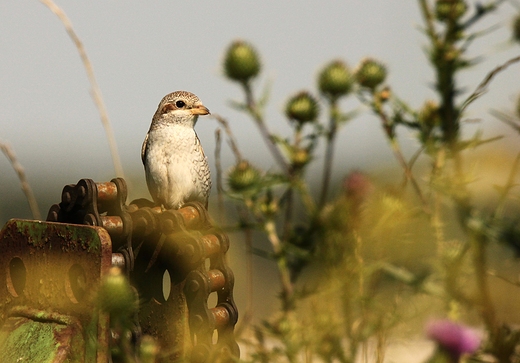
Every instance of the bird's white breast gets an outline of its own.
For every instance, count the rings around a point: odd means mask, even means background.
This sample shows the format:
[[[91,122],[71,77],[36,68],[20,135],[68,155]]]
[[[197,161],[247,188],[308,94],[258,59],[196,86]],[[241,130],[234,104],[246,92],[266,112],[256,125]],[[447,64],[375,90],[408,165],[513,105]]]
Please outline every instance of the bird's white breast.
[[[202,197],[203,182],[200,177],[199,168],[209,171],[206,160],[195,132],[192,127],[176,124],[168,124],[150,130],[147,141],[145,159],[145,169],[148,187],[155,191],[158,201],[169,207],[179,208],[186,200],[199,200],[205,202]]]

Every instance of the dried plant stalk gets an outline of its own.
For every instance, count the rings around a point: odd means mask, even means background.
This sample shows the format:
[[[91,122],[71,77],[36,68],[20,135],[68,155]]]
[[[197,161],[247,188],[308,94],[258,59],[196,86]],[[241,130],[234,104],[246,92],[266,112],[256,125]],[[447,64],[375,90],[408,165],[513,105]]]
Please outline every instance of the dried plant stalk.
[[[100,90],[94,75],[93,68],[81,41],[75,32],[69,19],[62,9],[55,4],[52,0],[40,0],[40,2],[47,6],[62,22],[69,36],[74,43],[78,51],[86,72],[87,76],[92,88],[92,95],[94,102],[98,109],[100,116],[108,141],[116,175],[120,177],[124,176],[122,166],[117,148],[117,146],[109,118],[101,94]]]
[[[36,199],[28,182],[25,173],[24,169],[18,161],[14,152],[10,146],[4,143],[0,143],[0,148],[11,164],[13,168],[17,174],[19,179],[21,183],[21,187],[26,197],[34,219],[41,220],[41,214],[38,207]]]

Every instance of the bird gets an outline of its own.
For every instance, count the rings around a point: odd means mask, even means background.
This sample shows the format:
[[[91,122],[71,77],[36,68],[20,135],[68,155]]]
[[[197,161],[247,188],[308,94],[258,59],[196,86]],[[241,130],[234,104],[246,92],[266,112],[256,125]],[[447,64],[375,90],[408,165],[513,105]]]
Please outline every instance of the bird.
[[[165,96],[160,102],[152,120],[141,149],[141,156],[145,171],[147,186],[155,204],[167,209],[180,209],[185,203],[197,201],[201,202],[207,210],[211,184],[210,169],[200,141],[194,129],[199,116],[211,114],[209,109],[205,107],[195,94],[185,91],[176,91]]]

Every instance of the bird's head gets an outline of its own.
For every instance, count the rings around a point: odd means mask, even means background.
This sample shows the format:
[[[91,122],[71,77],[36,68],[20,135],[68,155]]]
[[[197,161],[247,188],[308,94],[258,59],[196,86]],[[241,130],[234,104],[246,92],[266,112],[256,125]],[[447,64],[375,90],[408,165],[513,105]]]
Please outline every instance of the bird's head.
[[[193,127],[199,115],[207,115],[211,112],[206,108],[195,94],[185,91],[177,91],[167,95],[162,99],[154,116],[151,124],[173,124],[171,123],[185,124]]]

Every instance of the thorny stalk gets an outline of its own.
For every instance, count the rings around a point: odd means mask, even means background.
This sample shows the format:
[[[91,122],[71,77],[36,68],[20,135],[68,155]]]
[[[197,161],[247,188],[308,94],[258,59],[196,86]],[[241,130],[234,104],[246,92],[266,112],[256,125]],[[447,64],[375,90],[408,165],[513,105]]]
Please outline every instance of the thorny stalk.
[[[240,337],[244,330],[248,328],[251,321],[254,315],[253,308],[253,293],[254,295],[253,286],[253,249],[252,245],[253,241],[253,231],[248,221],[249,217],[246,208],[240,208],[238,212],[239,213],[239,217],[243,222],[244,226],[242,229],[245,241],[246,253],[246,276],[247,280],[246,303],[245,311],[241,319],[240,323],[235,330],[235,336]]]
[[[421,202],[423,211],[427,214],[431,214],[430,208],[427,200],[422,191],[409,166],[401,150],[399,143],[396,138],[394,133],[394,129],[389,120],[386,114],[379,105],[373,105],[373,109],[380,118],[382,123],[385,134],[390,143],[391,148],[393,153],[404,172],[406,177],[411,183],[414,190]]]
[[[41,214],[35,197],[28,181],[27,180],[24,169],[18,161],[14,152],[9,145],[4,143],[0,143],[0,148],[10,163],[17,174],[21,184],[21,187],[25,195],[29,205],[33,218],[37,220],[41,220]]]
[[[247,109],[257,125],[259,129],[263,139],[269,149],[275,160],[286,175],[288,174],[289,170],[287,163],[280,150],[276,145],[266,125],[262,114],[253,96],[252,90],[248,81],[242,84],[246,97],[246,103]]]
[[[329,108],[329,127],[327,135],[327,142],[324,162],[324,166],[322,180],[322,185],[321,189],[319,206],[322,207],[325,205],[329,188],[332,170],[332,164],[334,155],[334,149],[340,114],[338,104],[336,99],[330,101]]]
[[[218,207],[219,213],[221,216],[225,215],[224,204],[224,191],[223,187],[222,178],[223,172],[222,174],[221,153],[221,146],[222,142],[221,137],[221,130],[217,129],[215,132],[216,145],[215,150],[215,155],[216,175],[217,173],[216,180],[217,193]]]
[[[285,216],[282,237],[283,235],[284,240],[288,240],[291,230],[294,216],[293,212],[294,206],[294,190],[292,185],[287,191],[286,196],[286,201]],[[302,135],[302,130],[301,126],[297,126],[295,130],[294,135],[293,149],[296,150],[299,148],[301,140]],[[301,171],[295,170],[293,166],[291,165],[289,172],[291,179],[297,178],[297,174]]]
[[[464,28],[468,28],[479,20],[485,15],[489,12],[495,10],[501,3],[505,1],[506,0],[498,0],[485,5],[484,5],[477,3],[476,9],[477,9],[474,15],[464,23],[462,27]]]
[[[53,0],[40,0],[40,2],[47,6],[61,21],[64,26],[66,31],[78,50],[79,54],[84,66],[89,81],[91,85],[92,90],[91,90],[95,105],[97,106],[101,121],[106,133],[114,167],[116,176],[120,177],[124,177],[123,169],[118,151],[117,146],[111,124],[102,98],[100,89],[97,82],[94,74],[92,65],[88,57],[82,42],[81,41],[74,30],[71,22],[63,10],[54,3]]]
[[[454,181],[458,191],[452,197],[456,205],[460,223],[469,236],[470,245],[473,258],[473,267],[479,295],[480,312],[493,341],[496,336],[497,324],[496,315],[491,297],[487,275],[487,245],[490,239],[480,225],[485,222],[472,215],[474,208],[471,204],[471,198],[464,181],[464,174],[460,145],[460,119],[466,107],[485,92],[487,86],[496,74],[515,62],[519,61],[520,57],[514,58],[490,72],[473,93],[458,107],[455,102],[457,90],[455,75],[461,68],[460,61],[466,48],[456,45],[460,39],[460,32],[474,23],[485,13],[494,9],[502,0],[497,1],[485,7],[477,4],[477,13],[464,24],[459,19],[453,18],[447,19],[442,35],[437,35],[433,21],[433,12],[426,0],[419,0],[423,16],[427,25],[427,33],[431,41],[430,60],[436,72],[436,89],[441,99],[439,111],[441,123],[443,149],[448,150],[453,161]],[[456,274],[448,274],[448,279],[455,282]]]
[[[498,326],[496,319],[496,314],[491,296],[487,273],[488,269],[487,254],[487,248],[488,239],[483,235],[473,236],[472,241],[475,245],[473,249],[473,261],[475,272],[476,281],[478,289],[479,295],[480,312],[492,340],[496,337]]]
[[[264,222],[264,229],[271,244],[272,245],[279,272],[282,285],[282,289],[284,306],[284,311],[289,311],[293,309],[293,304],[292,300],[293,296],[293,286],[291,281],[290,272],[286,257],[283,249],[282,242],[277,234],[275,222],[271,219],[269,219]]]
[[[520,167],[520,152],[515,159],[510,171],[507,181],[505,185],[502,189],[500,193],[498,202],[494,212],[492,216],[492,219],[496,220],[501,217],[505,208],[505,204],[507,200],[508,195],[512,188],[516,186],[515,182],[515,178],[518,171]]]
[[[477,87],[473,93],[464,101],[461,107],[461,112],[468,107],[470,103],[471,103],[484,94],[487,90],[488,85],[489,85],[496,75],[515,63],[520,62],[520,55],[509,60],[504,63],[498,66],[486,75],[486,76]]]
[[[426,30],[427,34],[430,39],[431,42],[436,46],[438,45],[439,41],[434,25],[434,20],[432,12],[430,8],[429,9],[428,1],[426,0],[419,0],[419,2],[422,14],[426,24]]]
[[[228,141],[230,147],[232,151],[235,156],[237,163],[244,159],[238,147],[238,144],[226,119],[223,117],[217,114],[212,114],[211,116],[216,119],[218,123],[222,126],[227,135],[229,139]]]
[[[435,186],[434,185],[441,176],[440,175],[443,171],[445,159],[445,149],[441,147],[436,154],[431,173],[430,180],[430,186],[433,191],[433,213],[431,222],[434,230],[437,255],[439,257],[443,255],[445,242],[444,231],[444,226],[442,218],[442,197],[440,192],[435,190]]]
[[[317,211],[316,205],[314,200],[311,195],[308,185],[305,181],[298,177],[294,182],[294,188],[298,191],[307,212],[309,216],[314,216]]]
[[[265,218],[258,213],[254,214],[259,223],[262,227],[273,249],[274,258],[277,264],[279,274],[282,286],[282,296],[283,308],[285,312],[293,311],[293,294],[294,290],[291,278],[291,274],[283,244],[284,242],[280,238],[277,232],[275,221],[271,218]],[[245,206],[251,211],[255,211],[253,199],[247,197],[244,201]]]

